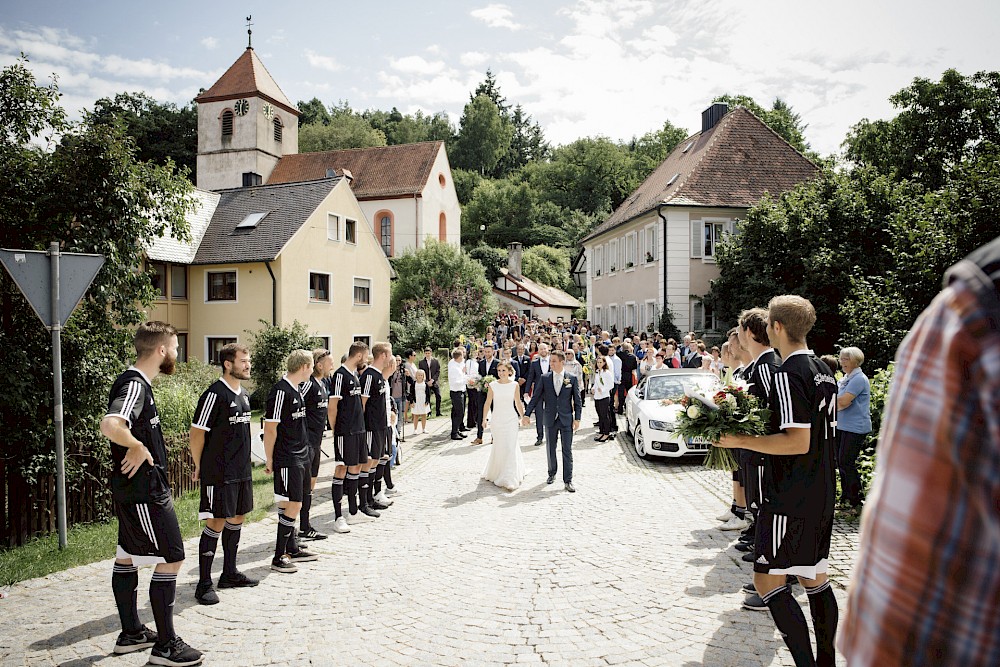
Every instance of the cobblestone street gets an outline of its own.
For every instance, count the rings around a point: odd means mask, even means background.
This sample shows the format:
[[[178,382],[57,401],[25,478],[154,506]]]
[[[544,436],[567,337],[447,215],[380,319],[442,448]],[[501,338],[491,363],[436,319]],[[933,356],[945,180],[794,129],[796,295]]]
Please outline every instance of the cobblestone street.
[[[257,588],[220,591],[221,605],[201,606],[194,601],[197,538],[186,541],[188,559],[179,578],[176,611],[177,631],[188,643],[206,652],[206,664],[252,665],[493,665],[506,664],[587,665],[792,665],[768,613],[742,610],[740,586],[751,579],[751,568],[732,547],[736,534],[719,531],[714,517],[729,503],[730,482],[725,474],[704,469],[698,461],[640,461],[623,429],[617,442],[594,443],[592,401],[588,403],[574,449],[576,494],[567,493],[560,482],[546,486],[545,447],[534,447],[535,427],[521,428],[520,440],[530,473],[519,491],[509,494],[478,478],[489,454],[488,447],[448,439],[447,417],[432,421],[430,434],[408,438],[394,480],[401,494],[381,518],[354,522],[350,535],[333,535],[329,494],[332,463],[324,463],[313,513],[314,526],[331,537],[309,546],[322,554],[318,562],[301,564],[296,575],[269,572],[275,528],[273,517],[243,530],[239,568],[262,581]],[[110,587],[110,560],[13,586],[10,599],[0,601],[0,656],[4,665],[138,665],[146,662],[148,651],[120,658],[111,655],[119,624]],[[841,606],[857,543],[856,522],[835,524],[832,578]],[[140,616],[152,628],[146,592],[151,567],[140,571]],[[807,606],[801,586],[794,588],[798,601]]]

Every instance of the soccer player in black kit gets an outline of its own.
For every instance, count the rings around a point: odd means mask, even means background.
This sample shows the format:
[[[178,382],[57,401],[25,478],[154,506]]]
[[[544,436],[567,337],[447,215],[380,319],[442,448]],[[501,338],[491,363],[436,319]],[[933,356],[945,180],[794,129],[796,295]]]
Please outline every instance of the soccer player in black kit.
[[[270,567],[276,572],[292,573],[297,571],[296,563],[316,560],[319,556],[297,546],[294,528],[295,522],[302,505],[303,493],[309,469],[311,453],[306,430],[306,407],[298,386],[308,379],[313,369],[313,357],[311,351],[299,349],[292,352],[286,360],[286,375],[273,386],[267,397],[265,411],[264,442],[266,461],[265,472],[274,474],[274,498],[279,508],[275,554]]]
[[[184,560],[184,549],[165,469],[166,449],[150,382],[161,372],[168,375],[174,372],[178,345],[176,329],[167,323],[152,320],[139,326],[134,337],[137,361],[116,379],[111,388],[108,410],[100,425],[101,433],[111,441],[111,487],[115,513],[119,520],[118,543],[112,578],[112,586],[122,628],[114,649],[115,654],[129,653],[152,647],[149,663],[176,667],[201,664],[203,654],[186,644],[174,631],[173,614],[177,575]],[[141,625],[137,609],[138,565],[156,565],[149,588],[150,605],[156,625],[156,633]]]
[[[392,358],[391,344],[386,342],[377,342],[371,348],[372,362],[361,375],[362,398],[368,454],[368,463],[361,467],[361,483],[359,489],[359,510],[366,515],[376,517],[380,515],[378,510],[386,509],[388,505],[374,499],[374,491],[375,475],[384,472],[384,467],[381,463],[382,457],[391,447],[391,436],[389,428],[391,410],[390,403],[389,389],[383,375],[384,368]]]
[[[336,465],[332,490],[332,498],[336,518],[334,529],[338,533],[350,532],[341,507],[343,496],[347,494],[350,514],[356,516],[358,509],[357,492],[361,466],[368,458],[360,382],[356,370],[367,360],[368,346],[362,342],[355,342],[350,347],[346,359],[334,373],[328,408],[328,417],[334,431],[334,444]]]
[[[190,433],[190,449],[195,468],[191,479],[201,482],[200,519],[206,522],[199,544],[199,582],[194,595],[200,604],[215,604],[220,601],[212,583],[211,570],[220,535],[224,552],[223,572],[218,588],[252,587],[259,583],[236,570],[236,557],[244,515],[253,509],[253,489],[251,473],[251,411],[249,395],[239,382],[250,379],[251,360],[248,347],[237,343],[230,343],[219,352],[223,375],[201,395],[197,404]]]
[[[303,502],[300,514],[300,530],[297,537],[306,540],[324,540],[328,537],[313,528],[310,522],[310,514],[314,490],[318,479],[320,465],[322,439],[327,425],[329,390],[326,380],[333,368],[333,360],[329,351],[322,348],[313,349],[313,375],[299,388],[306,404],[307,431],[310,448],[309,476],[305,480],[303,491]]]
[[[827,366],[806,347],[806,337],[816,320],[815,310],[807,299],[792,295],[774,297],[768,305],[768,338],[781,354],[782,362],[773,378],[771,436],[724,436],[718,446],[744,448],[769,455],[765,459],[763,498],[758,515],[754,555],[754,586],[766,605],[797,666],[813,665],[832,667],[835,663],[834,641],[840,613],[827,576],[835,500],[837,385]],[[805,617],[786,582],[787,575],[797,576],[807,593],[816,639],[815,659]]]

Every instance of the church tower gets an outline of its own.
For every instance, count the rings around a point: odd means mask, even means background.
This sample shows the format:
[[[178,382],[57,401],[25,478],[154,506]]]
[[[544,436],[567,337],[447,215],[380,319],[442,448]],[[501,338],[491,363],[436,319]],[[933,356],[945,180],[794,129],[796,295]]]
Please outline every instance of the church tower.
[[[197,97],[198,125],[197,187],[207,190],[217,190],[265,183],[281,156],[298,153],[298,119],[300,112],[287,98],[268,72],[252,47],[248,46],[246,50],[213,86]]]

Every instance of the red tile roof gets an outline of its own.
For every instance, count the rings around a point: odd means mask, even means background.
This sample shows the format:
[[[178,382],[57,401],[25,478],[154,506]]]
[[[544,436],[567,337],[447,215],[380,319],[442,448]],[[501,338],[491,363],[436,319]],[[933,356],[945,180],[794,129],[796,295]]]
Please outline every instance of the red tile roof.
[[[196,98],[196,102],[207,102],[241,98],[258,95],[298,116],[300,112],[295,105],[291,103],[271,76],[256,53],[252,48],[247,48],[243,53],[214,85]]]
[[[739,107],[725,115],[715,126],[704,132],[696,133],[679,144],[640,186],[602,223],[581,242],[588,241],[656,208],[662,202],[669,205],[705,207],[750,207],[766,193],[779,194],[814,176],[818,168],[749,111]]]
[[[268,184],[290,183],[325,178],[329,169],[335,169],[339,175],[345,169],[353,175],[352,190],[358,200],[377,199],[413,195],[422,192],[431,177],[431,169],[443,144],[442,140],[390,146],[285,155],[281,158],[268,179]]]

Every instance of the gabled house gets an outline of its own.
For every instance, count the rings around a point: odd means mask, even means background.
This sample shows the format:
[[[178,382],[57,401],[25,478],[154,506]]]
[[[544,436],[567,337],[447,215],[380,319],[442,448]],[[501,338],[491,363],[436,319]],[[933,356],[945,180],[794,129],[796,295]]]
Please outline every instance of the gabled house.
[[[605,328],[648,330],[656,328],[665,303],[674,314],[674,323],[682,330],[715,333],[721,325],[700,299],[710,291],[710,281],[719,275],[714,256],[720,239],[736,230],[736,224],[766,192],[777,195],[816,175],[817,167],[745,108],[729,111],[727,104],[714,104],[702,113],[702,130],[685,139],[611,215],[580,242],[584,252],[574,264],[574,271],[585,271],[588,320]]]
[[[568,321],[572,319],[574,310],[584,305],[573,296],[558,288],[540,284],[524,276],[522,272],[522,244],[514,242],[508,247],[508,267],[502,270],[493,287],[493,292],[500,304],[501,309],[514,311],[519,314],[537,318],[542,321]]]

